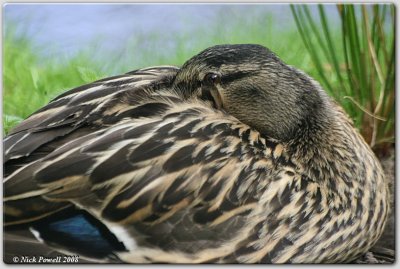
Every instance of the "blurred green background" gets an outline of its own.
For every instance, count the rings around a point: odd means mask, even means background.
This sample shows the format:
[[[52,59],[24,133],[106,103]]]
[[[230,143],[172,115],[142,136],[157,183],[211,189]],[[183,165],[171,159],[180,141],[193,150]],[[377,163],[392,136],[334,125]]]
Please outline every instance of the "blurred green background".
[[[4,7],[3,40],[3,134],[7,133],[12,127],[62,92],[77,86],[105,77],[153,65],[181,65],[189,58],[207,47],[218,44],[253,43],[264,45],[276,53],[283,61],[304,71],[318,81],[347,111],[367,141],[377,151],[384,151],[394,143],[394,57],[395,45],[394,25],[395,9],[393,4],[377,5],[289,5],[255,4],[251,5],[215,4],[156,4],[142,5],[134,4],[104,5],[86,4],[8,4]]]

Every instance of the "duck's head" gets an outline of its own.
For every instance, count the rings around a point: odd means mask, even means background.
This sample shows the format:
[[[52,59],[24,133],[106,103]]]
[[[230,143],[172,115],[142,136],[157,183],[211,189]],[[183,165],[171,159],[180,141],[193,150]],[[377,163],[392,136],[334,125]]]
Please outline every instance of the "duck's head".
[[[188,98],[196,97],[211,101],[216,108],[222,109],[265,135],[284,141],[291,139],[298,133],[299,128],[312,128],[324,114],[325,94],[313,80],[303,73],[285,64],[268,49],[259,45],[245,44],[241,45],[219,45],[206,49],[186,62],[177,75],[174,82],[174,88]]]

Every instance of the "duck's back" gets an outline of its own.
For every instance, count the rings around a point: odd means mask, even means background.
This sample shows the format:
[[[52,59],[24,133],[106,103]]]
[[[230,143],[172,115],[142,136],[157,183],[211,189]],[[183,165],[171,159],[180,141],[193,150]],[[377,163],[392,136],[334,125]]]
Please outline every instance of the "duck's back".
[[[136,262],[146,262],[145,253],[151,250],[170,254],[157,260],[154,255],[147,261],[175,262],[206,261],[223,257],[236,250],[236,244],[244,240],[252,233],[255,223],[248,225],[252,215],[259,210],[258,202],[270,178],[284,172],[283,168],[276,168],[280,161],[282,148],[276,141],[263,139],[256,131],[223,112],[216,110],[202,101],[184,100],[169,88],[176,68],[167,67],[163,68],[141,70],[124,76],[101,81],[75,89],[58,97],[14,129],[5,140],[5,160],[4,201],[5,223],[9,226],[33,222],[37,229],[48,232],[63,227],[71,227],[70,222],[79,223],[87,229],[86,235],[90,234],[90,216],[78,217],[67,212],[76,206],[83,209],[111,229],[123,230],[132,239],[125,240],[119,236],[116,240],[124,241],[126,251],[138,248],[126,260]],[[51,227],[45,224],[49,220],[54,221]],[[180,253],[177,261],[174,256],[175,252]],[[220,248],[229,242],[229,248]],[[264,157],[269,146],[268,158]],[[58,246],[63,242],[51,242]],[[234,255],[228,260],[236,261]],[[49,240],[58,240],[55,235]],[[202,251],[198,256],[190,256]],[[43,233],[40,238],[47,239]]]
[[[324,186],[320,176],[308,174],[310,166],[320,172],[333,173],[332,180],[336,180],[339,174],[331,169],[330,164],[315,157],[312,163],[299,156],[290,154],[289,145],[261,135],[232,116],[202,101],[193,99],[186,100],[170,88],[177,69],[172,67],[138,70],[125,76],[109,79],[75,89],[57,98],[15,128],[5,140],[5,163],[4,200],[5,224],[12,225],[35,222],[39,231],[66,233],[76,239],[77,228],[82,235],[71,248],[80,252],[79,245],[105,245],[96,253],[115,254],[125,262],[230,262],[252,263],[257,262],[326,262],[349,261],[370,246],[372,239],[362,242],[361,236],[377,237],[381,231],[365,233],[353,225],[360,213],[370,214],[381,230],[385,219],[374,216],[366,206],[357,213],[357,203],[367,206],[370,195],[357,197],[351,206],[335,212],[347,219],[345,224],[333,220],[335,201],[328,195],[331,187],[341,188],[342,181],[336,186]],[[361,153],[355,153],[358,162],[365,151],[368,155],[368,160],[375,164],[371,154],[349,124],[349,132],[343,133],[361,145]],[[373,206],[386,214],[386,204],[379,197],[372,201]],[[359,175],[360,171],[371,171],[357,163],[357,172],[349,171],[350,175]],[[55,236],[49,239],[56,246],[62,245]],[[40,224],[40,219],[53,219],[50,224]],[[347,164],[338,159],[332,160],[334,165]],[[357,236],[357,242],[343,236]],[[337,146],[344,146],[339,135]],[[62,214],[72,209],[73,215]],[[374,175],[368,174],[368,183]],[[376,191],[368,188],[364,193]],[[100,240],[96,235],[108,238]]]

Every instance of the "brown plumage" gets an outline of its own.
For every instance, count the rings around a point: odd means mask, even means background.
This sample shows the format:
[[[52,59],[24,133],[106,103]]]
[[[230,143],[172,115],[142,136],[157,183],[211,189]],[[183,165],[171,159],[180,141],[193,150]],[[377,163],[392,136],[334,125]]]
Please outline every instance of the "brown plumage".
[[[388,213],[387,189],[380,164],[341,108],[308,76],[282,62],[266,48],[256,45],[223,45],[207,49],[185,63],[180,69],[173,67],[157,67],[139,70],[79,87],[61,95],[13,129],[4,141],[5,154],[4,207],[6,229],[22,229],[26,227],[36,230],[47,244],[96,260],[141,263],[153,262],[170,263],[317,263],[350,262],[368,250],[381,235]],[[80,224],[81,230],[99,228],[104,248],[87,233],[77,240],[69,223]],[[81,250],[83,243],[93,247],[93,251]]]

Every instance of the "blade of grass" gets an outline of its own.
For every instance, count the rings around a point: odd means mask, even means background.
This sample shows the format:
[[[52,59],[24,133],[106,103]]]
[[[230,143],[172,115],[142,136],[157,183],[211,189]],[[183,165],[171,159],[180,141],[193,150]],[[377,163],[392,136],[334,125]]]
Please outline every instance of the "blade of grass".
[[[351,66],[349,60],[349,54],[347,46],[348,40],[347,38],[348,34],[347,28],[344,22],[345,20],[345,9],[344,9],[342,4],[338,4],[337,7],[342,23],[341,22],[342,36],[342,43],[343,51],[345,62],[345,68],[347,75],[348,82],[351,86],[354,79],[353,77],[353,73],[351,71]],[[356,115],[355,107],[352,105],[350,105],[350,115]],[[353,96],[354,94],[354,90],[352,90]],[[358,125],[357,122],[356,125]]]
[[[353,23],[354,28],[352,29],[354,33],[356,47],[353,49],[357,50],[354,52],[359,55],[358,59],[359,71],[359,75],[357,79],[360,85],[360,101],[363,106],[367,105],[368,95],[367,97],[368,89],[368,85],[367,81],[368,77],[368,66],[366,58],[368,54],[365,51],[361,44],[362,41],[364,41],[364,30],[359,35],[359,28],[356,17],[356,13],[354,7],[355,6],[350,6],[352,12],[350,12]],[[360,24],[362,28],[362,23],[360,23]]]
[[[360,62],[360,53],[361,49],[360,48],[357,30],[357,24],[355,20],[354,8],[346,4],[344,7],[346,14],[344,23],[348,26],[348,30],[349,52],[351,57],[351,67],[352,71],[354,70],[353,82],[356,87],[354,90],[357,91],[357,96],[363,105],[363,98],[362,87],[363,89],[362,81],[360,81],[361,75],[362,77],[361,71]]]
[[[361,71],[359,65],[360,60],[359,57],[359,52],[357,52],[357,48],[355,39],[356,39],[354,35],[358,33],[354,31],[355,26],[351,18],[351,13],[355,11],[350,9],[348,5],[343,5],[343,20],[342,22],[343,26],[346,30],[345,33],[348,34],[342,37],[345,39],[349,59],[348,63],[349,65],[349,70],[351,74],[351,87],[352,95],[355,99],[360,101],[362,107],[361,85],[359,80]],[[354,115],[356,119],[356,124],[359,128],[363,122],[363,113],[356,112]],[[357,106],[353,109],[357,112]]]
[[[328,58],[329,53],[327,49],[327,44],[324,43],[315,23],[314,22],[309,11],[308,6],[304,5],[303,8],[304,12],[306,16],[307,21],[311,28],[313,33],[316,38],[319,45],[321,49],[327,58]]]
[[[370,37],[368,20],[368,15],[366,10],[365,5],[360,5],[361,12],[360,17],[360,22],[361,28],[360,35],[360,39],[362,46],[362,53],[361,62],[363,79],[367,80],[365,84],[365,88],[362,89],[365,94],[365,101],[364,106],[368,108],[368,110],[373,111],[375,106],[376,100],[374,92],[376,87],[374,81],[375,72],[373,67],[375,63],[374,62],[374,58],[372,54],[376,52],[371,50]]]
[[[383,5],[381,10],[381,14],[377,16],[380,18],[377,21],[378,32],[378,36],[380,40],[380,44],[386,44],[385,41],[385,36],[382,24],[382,18],[385,18],[386,9],[387,5]],[[387,62],[389,61],[389,58],[387,53],[385,49],[383,50],[384,56],[384,61]],[[379,13],[379,8],[378,10],[378,15]],[[393,17],[394,19],[394,16]]]
[[[341,87],[346,93],[347,94],[349,94],[347,87],[344,84],[340,69],[339,67],[338,58],[335,51],[334,44],[332,40],[326,17],[325,12],[322,6],[319,3],[318,7],[320,16],[321,19],[323,32],[325,36],[327,45],[328,45],[329,53],[327,51],[325,55],[329,55],[332,62]]]
[[[295,20],[296,25],[300,34],[302,40],[306,47],[306,48],[310,55],[317,70],[317,71],[321,78],[328,91],[333,94],[335,93],[332,87],[328,81],[324,73],[323,69],[316,53],[316,51],[312,44],[311,40],[309,40],[304,27],[306,27],[304,23],[300,23],[305,21],[300,8],[296,11],[296,9],[294,5],[290,5],[291,10]]]
[[[372,24],[371,35],[373,38],[374,45],[377,50],[377,54],[379,55],[380,45],[377,32],[378,30],[378,26],[377,24],[379,16],[379,5],[374,5],[373,8],[373,20]]]
[[[369,111],[354,99],[353,97],[349,96],[344,96],[345,99],[348,99],[354,103],[358,108],[371,117],[378,120],[385,121],[386,121],[386,119],[382,117],[376,115]]]

